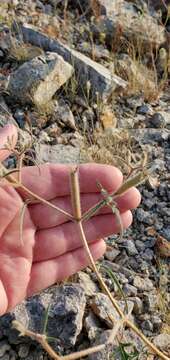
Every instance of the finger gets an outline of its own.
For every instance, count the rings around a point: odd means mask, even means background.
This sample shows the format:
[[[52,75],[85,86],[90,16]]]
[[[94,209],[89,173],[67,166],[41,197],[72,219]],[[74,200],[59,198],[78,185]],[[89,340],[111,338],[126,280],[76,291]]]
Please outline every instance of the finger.
[[[86,256],[84,249],[81,247],[72,252],[69,252],[59,257],[49,260],[36,263],[33,265],[31,275],[30,282],[28,287],[28,291],[27,295],[30,296],[64,279],[89,265],[89,262]],[[101,240],[95,243],[90,246],[90,250],[95,261],[99,258],[104,254],[106,247],[104,242],[105,241]]]
[[[0,316],[2,316],[6,311],[8,307],[8,300],[7,295],[5,289],[1,280],[0,281]]]
[[[34,250],[34,257],[33,261],[40,261],[50,259],[68,252],[72,251],[81,246],[81,242],[79,234],[76,226],[73,222],[69,222],[59,226],[55,227],[48,230],[41,230],[37,232]],[[83,225],[87,240],[90,243],[98,240],[120,231],[119,225],[116,217],[111,214],[104,215],[96,216],[91,219],[87,221]],[[132,222],[132,215],[129,210],[121,215],[121,219],[122,225],[124,229],[128,227]]]
[[[70,194],[70,171],[72,167],[68,165],[54,164],[46,164],[41,166],[40,165],[40,170],[37,166],[23,168],[22,173],[22,180],[23,184],[33,192],[37,194],[47,200],[53,199],[57,196],[65,196]],[[95,192],[97,193],[100,191],[97,185],[98,180],[102,185],[105,188],[109,191],[116,191],[120,187],[123,178],[122,174],[119,169],[112,166],[107,165],[95,164],[81,164],[79,167],[79,173],[80,189],[81,193],[91,193]],[[22,190],[19,190],[23,197],[28,198],[28,195],[24,194]]]
[[[14,147],[16,143],[17,139],[17,128],[12,124],[8,125],[7,125],[0,130],[0,160],[2,161],[10,155],[10,151],[4,149],[4,147],[6,144],[9,138],[12,143],[13,148]]]
[[[30,205],[29,208],[31,216],[35,225],[39,229],[45,229],[59,225],[64,223],[68,221],[68,217],[63,214],[48,206],[39,203],[39,204]],[[124,212],[130,209],[134,209],[140,204],[141,198],[139,191],[135,188],[132,188],[120,197],[116,199],[117,207],[119,208],[120,212]],[[81,194],[81,201],[82,213],[86,212],[90,208],[103,199],[102,195],[100,193],[96,194],[93,193],[89,194]],[[68,213],[72,213],[72,209],[70,196],[66,196],[64,197],[58,197],[51,201],[52,204],[68,212]],[[112,212],[111,207],[105,206],[96,214],[106,214]]]

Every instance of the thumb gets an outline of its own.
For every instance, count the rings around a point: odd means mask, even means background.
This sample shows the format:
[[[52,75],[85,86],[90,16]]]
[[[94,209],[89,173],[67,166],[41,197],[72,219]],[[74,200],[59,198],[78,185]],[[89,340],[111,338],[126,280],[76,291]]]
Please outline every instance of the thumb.
[[[10,125],[7,125],[1,129],[0,130],[0,161],[2,161],[7,158],[10,154],[10,151],[5,149],[4,149],[6,144],[7,144],[8,139],[10,139],[12,146],[16,146],[15,145],[17,141],[17,128],[12,124],[8,124]]]

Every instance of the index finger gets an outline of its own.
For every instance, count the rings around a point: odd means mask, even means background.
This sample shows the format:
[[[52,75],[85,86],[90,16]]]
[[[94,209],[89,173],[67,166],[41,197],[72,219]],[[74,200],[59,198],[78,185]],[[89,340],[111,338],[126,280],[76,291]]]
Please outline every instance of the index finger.
[[[37,166],[22,168],[22,182],[26,187],[39,196],[47,200],[50,200],[58,196],[65,196],[70,194],[70,171],[72,166],[60,164],[45,164],[40,166],[40,170]],[[80,189],[81,193],[97,193],[100,191],[97,185],[97,181],[99,181],[105,189],[110,192],[116,191],[120,186],[123,180],[123,176],[121,172],[118,168],[108,165],[95,164],[89,163],[91,164],[81,164],[79,167],[79,175]],[[18,190],[24,198],[27,197],[22,190]]]

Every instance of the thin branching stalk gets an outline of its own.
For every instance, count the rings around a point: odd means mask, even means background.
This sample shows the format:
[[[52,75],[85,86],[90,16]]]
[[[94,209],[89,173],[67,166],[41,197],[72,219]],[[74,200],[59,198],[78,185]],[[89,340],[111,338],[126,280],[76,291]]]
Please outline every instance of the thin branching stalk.
[[[4,174],[4,176],[13,187],[22,189],[26,194],[31,195],[34,199],[38,200],[48,206],[49,206],[54,209],[68,217],[68,218],[73,220],[73,216],[64,210],[58,207],[41,197],[36,194],[26,187],[21,183],[17,181],[17,179],[12,176],[11,173],[9,174],[5,167],[0,162],[0,170],[3,170]]]
[[[96,266],[92,255],[89,248],[86,238],[83,227],[83,220],[92,209],[98,211],[97,204],[91,209],[82,216],[81,214],[80,193],[79,182],[77,168],[72,171],[70,176],[71,190],[72,205],[73,211],[74,216],[59,208],[39,196],[28,189],[23,184],[18,182],[12,175],[8,173],[7,169],[0,163],[0,171],[2,174],[8,181],[10,185],[23,190],[29,195],[35,199],[49,206],[62,213],[77,224],[80,235],[85,251],[88,260],[97,277],[101,287],[105,293],[106,293],[117,312],[120,316],[120,321],[119,326],[114,327],[111,339],[115,337],[122,324],[126,325],[134,331],[144,342],[149,348],[163,360],[169,360],[169,358],[164,354],[146,338],[136,326],[129,320],[128,316],[123,313],[117,302],[113,297],[105,283]],[[95,352],[103,350],[107,344],[104,344],[75,353],[61,357],[55,353],[47,341],[47,336],[43,334],[37,334],[31,331],[24,328],[21,324],[15,321],[13,323],[16,329],[23,335],[29,336],[34,339],[38,341],[53,359],[58,360],[75,360],[79,358],[83,357]],[[109,199],[112,195],[114,200],[118,196],[122,195],[130,188],[137,185],[142,182],[146,180],[147,175],[144,171],[143,173],[138,174],[131,179],[129,179],[120,187],[116,193],[109,195]],[[105,199],[101,201],[103,206],[107,204]],[[94,215],[92,212],[90,217]],[[114,318],[113,321],[114,324]]]
[[[100,285],[103,290],[107,295],[126,326],[130,327],[144,342],[149,348],[163,360],[169,360],[169,358],[164,354],[142,334],[142,333],[127,317],[122,311],[119,306],[117,302],[113,297],[99,272],[96,266],[89,248],[84,231],[82,223],[82,219],[77,221],[77,224],[82,242],[85,250],[86,255],[89,261],[89,263],[96,274],[98,280]],[[143,176],[138,176],[141,174],[138,174],[137,178],[136,176],[136,181],[143,182],[145,176],[146,179],[146,177],[145,173]],[[118,190],[118,196],[126,191],[127,191],[127,186],[128,185],[124,186],[122,184],[123,192]],[[74,209],[77,204],[78,208],[81,205],[79,204],[74,203],[72,205]],[[80,192],[79,186],[77,186],[75,190]],[[133,179],[131,183],[130,181],[131,186],[134,186],[134,181]],[[75,175],[78,179],[78,174],[76,170]],[[80,198],[80,196],[75,196],[76,199]],[[73,189],[73,185],[71,180],[72,191]],[[129,186],[129,179],[126,183],[127,185],[127,182]],[[78,183],[78,180],[75,182]]]
[[[59,360],[74,360],[79,359],[93,353],[103,350],[106,346],[106,344],[101,344],[97,346],[92,347],[78,352],[73,353],[69,355],[64,356],[60,356],[53,350],[49,344],[48,344],[46,335],[33,332],[33,331],[27,329],[19,322],[15,320],[12,323],[13,327],[19,331],[20,332],[20,336],[27,336],[31,338],[41,344],[41,345],[44,349],[50,356],[52,359]]]

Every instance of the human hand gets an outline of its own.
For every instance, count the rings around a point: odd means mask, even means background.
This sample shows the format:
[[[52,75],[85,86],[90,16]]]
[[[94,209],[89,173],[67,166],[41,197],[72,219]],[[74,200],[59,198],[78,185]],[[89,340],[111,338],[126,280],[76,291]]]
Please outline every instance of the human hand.
[[[25,199],[29,198],[21,189],[17,190],[6,183],[0,183],[0,190],[0,310],[0,315],[12,309],[25,298],[75,273],[88,265],[84,250],[75,225],[64,215],[41,203],[29,204],[25,212],[23,228],[23,244],[20,240],[20,212]],[[45,164],[40,167],[41,172],[36,166],[22,168],[22,182],[28,189],[71,214],[71,208],[69,178],[70,167],[66,165]],[[116,191],[122,183],[122,174],[118,169],[112,166],[93,164],[84,164],[79,167],[80,188],[81,192],[82,212],[86,211],[102,198],[96,183],[96,179],[110,192]],[[109,208],[103,208],[100,213],[84,223],[84,229],[94,260],[99,258],[105,253],[105,244],[103,238],[119,231],[118,224]],[[130,209],[137,207],[140,201],[140,194],[136,188],[132,188],[125,194],[116,200],[121,214],[121,219],[124,229],[132,223],[132,215]],[[5,145],[8,136],[13,136],[14,142],[17,138],[17,132],[15,127],[11,125],[4,128],[0,131],[0,140],[1,148]],[[10,154],[6,151],[0,149],[0,157],[1,161]]]

